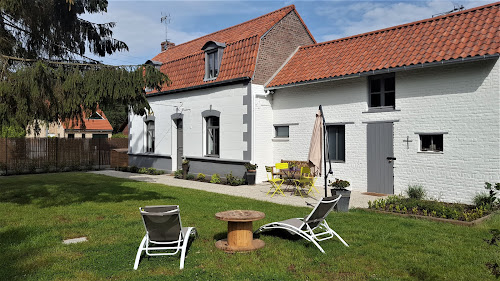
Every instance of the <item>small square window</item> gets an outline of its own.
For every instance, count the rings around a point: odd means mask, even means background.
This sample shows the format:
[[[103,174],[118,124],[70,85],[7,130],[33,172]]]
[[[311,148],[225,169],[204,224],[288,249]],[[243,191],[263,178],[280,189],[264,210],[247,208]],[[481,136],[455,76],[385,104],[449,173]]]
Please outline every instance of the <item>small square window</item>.
[[[68,137],[66,138],[70,139],[74,139],[75,137],[75,135],[73,134],[68,134]]]
[[[443,150],[443,134],[428,134],[423,135],[420,135],[420,150],[422,151],[435,152],[442,152]]]
[[[278,138],[288,138],[289,136],[289,126],[275,126],[275,137]]]

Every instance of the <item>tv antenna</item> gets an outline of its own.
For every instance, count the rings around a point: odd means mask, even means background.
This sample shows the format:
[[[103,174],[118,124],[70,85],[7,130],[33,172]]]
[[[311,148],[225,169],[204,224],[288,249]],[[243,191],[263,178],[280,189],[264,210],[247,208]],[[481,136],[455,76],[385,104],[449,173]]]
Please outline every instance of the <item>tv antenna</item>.
[[[161,24],[162,22],[165,26],[165,42],[168,42],[168,25],[169,25],[171,21],[171,17],[170,14],[164,13],[162,11]]]
[[[440,16],[452,13],[457,11],[461,11],[465,9],[464,6],[456,3],[453,3],[454,7],[452,10],[436,14],[432,15],[432,17]]]

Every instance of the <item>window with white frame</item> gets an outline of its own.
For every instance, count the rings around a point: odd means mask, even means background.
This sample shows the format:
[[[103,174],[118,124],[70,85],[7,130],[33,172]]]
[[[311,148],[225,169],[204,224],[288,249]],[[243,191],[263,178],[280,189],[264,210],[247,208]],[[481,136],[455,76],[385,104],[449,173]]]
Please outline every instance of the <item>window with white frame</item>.
[[[146,123],[146,152],[154,152],[155,146],[155,122],[151,120],[148,120]]]
[[[443,152],[443,134],[420,134],[420,151],[429,152]]]
[[[289,127],[287,124],[286,126],[282,125],[284,126],[274,126],[275,128],[275,137],[278,138],[288,138],[289,136]]]
[[[369,108],[395,108],[395,73],[389,73],[391,74],[377,75],[369,77]]]
[[[220,123],[219,121],[219,117],[215,116],[210,116],[206,117],[206,152],[207,156],[219,156],[220,148],[219,150],[220,138],[220,132],[219,127]]]
[[[331,125],[327,127],[328,139],[329,155],[329,159],[333,161],[345,161],[345,125]]]

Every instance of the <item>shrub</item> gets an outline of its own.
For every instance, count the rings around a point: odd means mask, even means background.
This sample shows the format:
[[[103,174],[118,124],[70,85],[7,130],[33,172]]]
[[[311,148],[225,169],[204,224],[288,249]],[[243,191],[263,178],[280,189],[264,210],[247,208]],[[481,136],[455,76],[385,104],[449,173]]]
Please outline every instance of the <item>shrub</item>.
[[[220,177],[219,175],[215,173],[215,175],[214,173],[211,177],[210,183],[213,183],[218,184],[222,181],[220,181]]]
[[[200,172],[197,176],[197,180],[200,181],[205,181],[206,177],[205,174],[201,173]]]
[[[234,186],[236,186],[241,185],[245,183],[245,180],[243,178],[239,178],[235,176],[232,175],[232,171],[228,174],[226,174],[226,180],[227,184]]]
[[[423,186],[419,185],[409,185],[407,190],[406,191],[407,194],[409,198],[414,199],[420,200],[424,199],[424,198],[426,194],[424,189]]]
[[[252,170],[256,170],[258,166],[257,164],[245,163],[244,165],[247,170],[247,171]]]
[[[129,170],[129,171],[133,173],[137,173],[139,170],[140,169],[136,166],[131,166]]]
[[[195,178],[196,177],[192,174],[188,174],[186,177],[187,180],[194,180]]]
[[[174,173],[174,178],[182,179],[183,177],[183,171],[181,170],[176,170]]]
[[[476,194],[473,199],[473,202],[476,207],[480,207],[482,206],[488,209],[490,209],[492,204],[491,199],[489,195],[485,193],[479,193],[481,194]]]
[[[335,189],[345,189],[345,188],[350,186],[350,183],[348,181],[344,180],[343,180],[336,178],[334,182],[330,182],[330,184],[329,185],[333,187]]]
[[[148,174],[148,169],[146,168],[140,168],[138,171],[138,173],[143,174]]]

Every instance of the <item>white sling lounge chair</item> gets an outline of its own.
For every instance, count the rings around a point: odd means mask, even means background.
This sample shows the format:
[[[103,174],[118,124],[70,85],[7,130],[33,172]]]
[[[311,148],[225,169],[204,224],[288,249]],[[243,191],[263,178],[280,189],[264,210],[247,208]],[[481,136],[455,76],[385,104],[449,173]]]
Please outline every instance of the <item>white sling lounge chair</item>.
[[[180,269],[184,269],[184,263],[189,237],[196,234],[196,229],[193,227],[182,227],[179,210],[179,206],[173,205],[164,205],[160,206],[148,206],[139,208],[143,221],[146,233],[140,245],[135,259],[134,270],[137,270],[141,256],[143,250],[147,255],[151,256],[166,255],[176,255],[180,250]],[[156,254],[151,251],[158,251]]]
[[[265,231],[275,229],[283,229],[293,234],[298,235],[311,242],[323,253],[325,253],[321,246],[319,245],[318,241],[326,240],[336,236],[345,246],[350,247],[335,231],[330,228],[325,219],[340,199],[341,195],[322,198],[314,208],[312,212],[303,219],[301,218],[294,218],[282,221],[269,223],[260,227],[255,233],[259,233]]]

